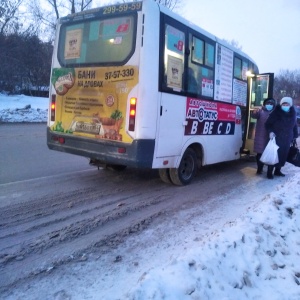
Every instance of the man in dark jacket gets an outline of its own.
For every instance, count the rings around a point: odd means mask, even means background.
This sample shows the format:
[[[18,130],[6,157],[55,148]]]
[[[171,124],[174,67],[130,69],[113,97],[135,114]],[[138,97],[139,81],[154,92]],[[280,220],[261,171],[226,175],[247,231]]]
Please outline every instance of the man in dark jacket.
[[[268,166],[267,178],[273,179],[273,171],[275,166],[274,176],[285,176],[281,171],[281,167],[284,166],[287,159],[291,142],[298,137],[298,132],[296,118],[296,112],[293,106],[293,101],[291,97],[283,97],[280,102],[280,105],[277,105],[274,110],[269,116],[265,124],[266,129],[269,133],[270,138],[276,137],[276,144],[279,146],[278,153],[279,162],[273,166]]]

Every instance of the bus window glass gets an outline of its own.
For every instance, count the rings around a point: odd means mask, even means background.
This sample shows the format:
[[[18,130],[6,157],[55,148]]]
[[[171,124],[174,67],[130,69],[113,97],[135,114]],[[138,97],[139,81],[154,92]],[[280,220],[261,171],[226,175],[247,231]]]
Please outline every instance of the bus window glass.
[[[165,30],[165,49],[164,58],[165,74],[164,79],[165,77],[164,83],[167,88],[171,88],[177,91],[181,91],[183,88],[183,80],[184,58],[184,48],[185,34],[181,31],[170,25],[166,25]]]
[[[167,25],[166,28],[166,41],[167,49],[173,52],[183,55],[184,45],[184,33],[177,29],[169,25]]]
[[[236,57],[234,59],[234,77],[240,79],[242,79],[242,60]]]
[[[190,93],[198,95],[199,93],[199,85],[197,79],[197,75],[198,69],[196,65],[194,66],[190,66],[188,69],[188,84],[187,91]]]
[[[214,51],[214,46],[208,43],[206,43],[205,46],[205,65],[209,67],[213,67],[214,65],[214,56],[215,58]]]
[[[199,68],[198,77],[198,81],[200,84],[200,95],[202,96],[209,97],[213,97],[213,86],[214,72],[210,69],[205,67],[201,67]]]
[[[264,98],[265,100],[268,96],[269,83],[269,79],[268,75],[260,75],[254,78],[253,77],[252,86],[251,97],[252,101],[251,103],[251,107],[256,106],[260,106],[263,104]]]
[[[60,33],[59,41],[58,58],[59,62],[64,66],[89,65],[93,64],[124,63],[129,58],[134,49],[134,42],[135,38],[134,33],[134,16],[127,16],[125,17],[120,17],[103,20],[89,20],[73,25],[63,24]]]
[[[196,63],[203,64],[204,48],[204,42],[201,40],[194,37],[193,38],[192,57],[192,61]]]
[[[248,64],[247,62],[243,61],[242,64],[242,80],[246,81],[247,79]]]
[[[214,46],[208,42],[191,35],[190,34],[189,38],[191,45],[192,54],[189,63],[188,70],[188,74],[187,91],[192,94],[196,94],[198,96],[213,97],[214,83],[214,73],[213,69],[214,63]]]
[[[199,95],[197,96],[213,97],[213,83],[214,73],[211,69],[195,64],[190,64],[189,68],[188,69],[188,92],[194,94]]]

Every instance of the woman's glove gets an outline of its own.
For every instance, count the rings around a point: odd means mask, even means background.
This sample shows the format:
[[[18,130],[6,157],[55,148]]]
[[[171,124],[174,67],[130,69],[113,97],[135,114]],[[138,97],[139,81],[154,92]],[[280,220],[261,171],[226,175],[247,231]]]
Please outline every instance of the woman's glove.
[[[276,138],[276,136],[274,132],[270,132],[269,137],[271,139],[273,139],[275,136]]]

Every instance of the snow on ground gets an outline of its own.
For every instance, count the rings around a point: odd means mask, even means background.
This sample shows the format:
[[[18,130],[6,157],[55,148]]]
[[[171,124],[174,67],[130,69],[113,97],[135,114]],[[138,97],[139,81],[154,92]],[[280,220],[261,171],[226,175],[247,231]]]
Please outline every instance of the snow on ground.
[[[0,93],[0,122],[46,122],[48,114],[48,107],[49,103],[48,98],[38,97],[30,97],[23,95],[19,95],[7,96]]]
[[[261,199],[257,199],[257,205],[250,208],[237,219],[225,224],[208,236],[200,238],[194,246],[186,248],[175,256],[170,253],[166,261],[164,254],[159,267],[148,268],[136,282],[119,281],[116,295],[109,294],[101,300],[122,299],[142,300],[149,299],[157,300],[164,299],[174,300],[197,299],[215,299],[222,300],[252,299],[293,300],[300,299],[300,194],[299,190],[300,180],[299,169],[287,163],[283,169],[288,173],[286,178],[276,178],[272,181],[266,180],[265,184],[274,186],[273,192],[267,194]],[[8,96],[0,95],[0,121],[11,122],[39,122],[46,121],[48,98],[34,98],[23,96]],[[90,299],[99,299],[100,287],[94,284],[90,286],[80,286],[81,293],[71,295],[73,299],[85,299],[84,294]],[[25,294],[22,299],[37,299]],[[31,105],[31,109],[22,109],[27,105]],[[115,296],[122,295],[122,290],[124,293],[122,297]],[[147,230],[144,235],[150,234]],[[64,297],[58,299],[68,299]]]
[[[198,246],[167,262],[163,262],[161,267],[149,271],[129,294],[128,299],[142,300],[147,299],[170,299],[174,300],[195,299],[235,299],[264,299],[293,300],[300,299],[300,197],[299,193],[300,175],[298,170],[295,176],[289,179],[285,185],[280,187],[271,194],[262,199],[258,206],[248,211],[244,216],[225,225],[220,230],[209,236]]]

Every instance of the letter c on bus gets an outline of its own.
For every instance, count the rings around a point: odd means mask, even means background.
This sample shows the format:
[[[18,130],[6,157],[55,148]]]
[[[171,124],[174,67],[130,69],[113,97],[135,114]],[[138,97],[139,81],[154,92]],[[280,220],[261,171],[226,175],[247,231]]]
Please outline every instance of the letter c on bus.
[[[221,134],[222,133],[220,128],[222,127],[223,123],[221,122],[218,126],[218,131],[217,129],[218,134]]]

